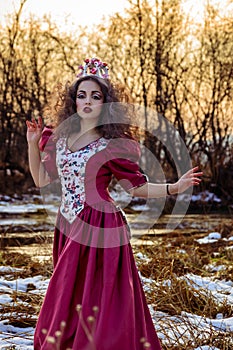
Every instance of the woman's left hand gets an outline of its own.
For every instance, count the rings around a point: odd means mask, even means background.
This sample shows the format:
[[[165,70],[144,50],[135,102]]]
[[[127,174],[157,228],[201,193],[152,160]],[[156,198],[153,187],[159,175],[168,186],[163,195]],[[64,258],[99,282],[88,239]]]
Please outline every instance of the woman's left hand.
[[[203,175],[203,172],[198,171],[199,167],[194,167],[188,171],[183,175],[180,178],[175,184],[169,186],[174,186],[173,189],[172,193],[173,193],[175,188],[176,192],[177,193],[181,193],[193,186],[199,185],[202,180],[200,177]]]

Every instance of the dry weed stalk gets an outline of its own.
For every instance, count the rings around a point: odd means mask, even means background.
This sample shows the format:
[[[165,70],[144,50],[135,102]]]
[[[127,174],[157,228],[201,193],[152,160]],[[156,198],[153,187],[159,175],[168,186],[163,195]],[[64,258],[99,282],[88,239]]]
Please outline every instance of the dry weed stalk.
[[[60,350],[61,348],[61,340],[65,330],[66,324],[66,322],[62,321],[60,324],[60,329],[56,331],[54,336],[52,336],[48,335],[48,331],[46,329],[42,329],[42,333],[48,336],[46,338],[47,343],[51,345],[54,350]],[[66,350],[73,350],[68,348],[67,348]]]
[[[78,312],[80,322],[85,333],[89,341],[90,345],[90,350],[96,350],[96,346],[95,344],[94,337],[96,325],[96,317],[99,311],[99,310],[98,306],[94,306],[92,310],[93,310],[94,314],[93,316],[91,315],[87,317],[86,322],[85,321],[83,317],[82,306],[78,304],[76,307],[76,311]]]
[[[184,316],[176,317],[176,321],[171,322],[171,318],[167,317],[157,321],[159,322],[160,330],[163,334],[165,341],[163,345],[163,350],[192,350],[200,346],[205,346],[214,347],[218,348],[222,350],[233,350],[233,332],[228,332],[228,334],[225,332],[216,330],[216,328],[211,325],[207,328],[202,331],[200,331],[201,326],[203,321],[205,321],[204,317],[198,321],[194,324],[188,317]]]

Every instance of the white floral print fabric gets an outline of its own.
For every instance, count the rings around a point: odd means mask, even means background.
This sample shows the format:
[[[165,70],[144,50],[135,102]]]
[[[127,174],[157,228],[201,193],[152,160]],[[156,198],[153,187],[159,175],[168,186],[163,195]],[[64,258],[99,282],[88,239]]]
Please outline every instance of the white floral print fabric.
[[[70,151],[68,147],[67,148],[66,138],[60,138],[57,143],[56,150],[56,160],[58,172],[60,178],[62,190],[62,194],[60,211],[63,216],[71,223],[75,220],[76,216],[80,213],[84,206],[85,200],[85,173],[86,165],[88,161],[93,155],[102,150],[106,147],[109,141],[102,137],[101,137],[75,152]]]

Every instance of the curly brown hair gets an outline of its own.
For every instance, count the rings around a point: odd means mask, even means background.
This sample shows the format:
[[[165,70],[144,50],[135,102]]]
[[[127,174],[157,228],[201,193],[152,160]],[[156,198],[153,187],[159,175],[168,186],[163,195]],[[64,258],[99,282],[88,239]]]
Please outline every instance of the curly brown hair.
[[[56,136],[67,136],[75,132],[80,132],[80,117],[76,111],[76,95],[79,85],[84,81],[91,80],[95,82],[99,85],[104,97],[103,106],[96,129],[100,135],[108,139],[122,137],[137,138],[137,127],[132,125],[131,120],[134,110],[131,97],[124,87],[119,84],[114,84],[108,79],[103,79],[93,75],[89,75],[76,79],[72,84],[68,81],[65,85],[59,84],[57,86],[50,102],[43,112],[48,115],[47,120],[54,128]]]

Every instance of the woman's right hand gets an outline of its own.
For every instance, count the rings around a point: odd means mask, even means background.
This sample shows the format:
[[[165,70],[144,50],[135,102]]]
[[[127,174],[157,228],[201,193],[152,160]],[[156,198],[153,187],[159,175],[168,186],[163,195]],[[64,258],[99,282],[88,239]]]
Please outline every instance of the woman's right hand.
[[[30,121],[27,120],[26,122],[27,128],[27,142],[30,144],[38,144],[41,137],[42,132],[43,122],[42,117],[38,117],[38,121],[37,122],[34,118]]]

